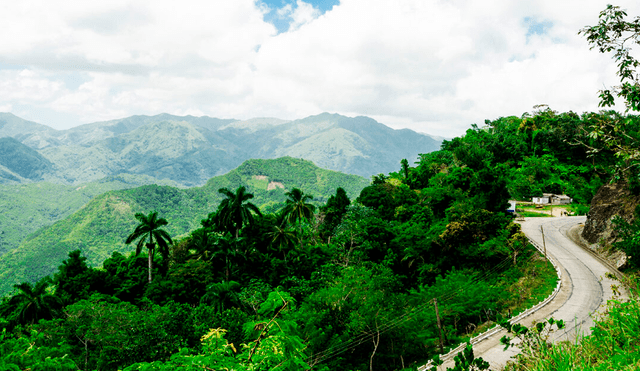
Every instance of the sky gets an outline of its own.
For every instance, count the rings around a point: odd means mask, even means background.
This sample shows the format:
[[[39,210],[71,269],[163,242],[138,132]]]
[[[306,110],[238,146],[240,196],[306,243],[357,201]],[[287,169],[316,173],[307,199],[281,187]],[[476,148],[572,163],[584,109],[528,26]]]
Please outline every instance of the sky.
[[[151,1],[113,0],[98,2],[71,0],[20,0],[0,3],[0,111],[63,130],[86,123],[162,113],[240,119],[271,117],[291,120],[327,112],[351,116],[368,116],[395,129],[406,128],[447,138],[462,135],[472,124],[533,111],[536,105],[545,104],[555,111],[598,111],[598,90],[618,84],[614,60],[589,48],[586,39],[577,32],[586,25],[595,25],[607,1],[585,0],[479,0],[211,0]],[[617,3],[632,17],[640,15],[640,1],[626,0]]]

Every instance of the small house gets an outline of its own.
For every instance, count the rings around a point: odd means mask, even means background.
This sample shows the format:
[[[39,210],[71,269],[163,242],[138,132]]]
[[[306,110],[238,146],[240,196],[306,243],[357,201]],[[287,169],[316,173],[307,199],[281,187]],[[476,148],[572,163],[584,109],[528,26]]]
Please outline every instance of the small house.
[[[532,197],[532,203],[537,204],[541,204],[562,205],[571,204],[572,200],[569,196],[565,195],[560,195],[548,193],[543,193],[543,197]]]

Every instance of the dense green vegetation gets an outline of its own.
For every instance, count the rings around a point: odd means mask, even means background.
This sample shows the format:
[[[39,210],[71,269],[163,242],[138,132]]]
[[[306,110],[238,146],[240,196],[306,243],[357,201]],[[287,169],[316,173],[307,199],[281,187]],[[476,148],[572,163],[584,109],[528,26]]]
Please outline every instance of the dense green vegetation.
[[[335,173],[323,171],[304,161],[287,158],[275,161],[255,160],[222,177],[214,178],[201,188],[183,190],[167,187],[150,186],[104,194],[67,220],[30,238],[33,254],[55,245],[64,255],[50,272],[52,277],[16,287],[1,305],[7,347],[0,356],[20,369],[34,362],[59,362],[59,369],[69,366],[84,369],[166,370],[192,367],[297,370],[307,368],[341,370],[414,368],[440,349],[433,300],[437,297],[445,347],[458,344],[501,314],[524,309],[547,295],[555,285],[554,269],[531,247],[505,210],[509,197],[524,198],[544,192],[565,192],[581,202],[589,202],[598,184],[608,177],[606,163],[615,161],[610,151],[602,150],[596,160],[572,141],[578,139],[593,114],[580,116],[543,109],[529,116],[502,118],[468,130],[466,136],[443,142],[442,150],[422,155],[414,167],[404,160],[396,173],[376,175],[364,189]],[[174,241],[167,254],[145,255],[150,239],[140,240],[140,255],[121,244],[152,211],[169,222],[164,228]],[[39,299],[41,311],[23,311]]]
[[[14,284],[24,281],[34,283],[41,278],[52,273],[71,251],[78,249],[86,256],[90,265],[98,266],[115,251],[127,254],[136,248],[125,244],[125,240],[135,225],[134,214],[157,210],[161,216],[171,221],[166,230],[174,237],[181,237],[198,228],[201,222],[225,198],[217,190],[223,187],[235,190],[238,186],[246,184],[248,191],[254,195],[252,202],[261,207],[267,213],[277,210],[284,204],[287,190],[298,187],[315,196],[314,203],[323,204],[337,187],[343,187],[350,197],[355,197],[369,182],[364,178],[321,169],[307,161],[287,158],[272,160],[250,160],[235,170],[222,176],[212,178],[205,186],[188,189],[151,185],[101,194],[72,215],[32,234],[14,250],[0,257],[0,293],[8,293]],[[29,219],[27,212],[37,209],[68,213],[73,206],[79,208],[81,203],[100,189],[127,184],[128,178],[117,177],[83,187],[69,188],[51,185],[43,186],[45,199],[35,197],[38,185],[5,187],[7,197],[21,198],[25,205],[21,210],[17,205],[6,214],[0,214],[0,221],[12,218],[11,226]],[[64,210],[57,198],[71,200]],[[34,223],[45,221],[34,217]],[[53,193],[59,189],[60,197]],[[42,201],[41,205],[32,201]]]

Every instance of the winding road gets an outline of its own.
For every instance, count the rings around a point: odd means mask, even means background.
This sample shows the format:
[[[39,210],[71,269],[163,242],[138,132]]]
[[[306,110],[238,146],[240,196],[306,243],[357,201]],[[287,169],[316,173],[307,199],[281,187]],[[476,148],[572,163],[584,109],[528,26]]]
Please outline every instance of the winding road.
[[[568,236],[570,229],[585,223],[586,217],[526,218],[521,224],[522,230],[529,239],[543,247],[543,241],[540,227],[543,227],[547,253],[561,269],[562,282],[560,290],[554,299],[537,311],[518,322],[528,326],[551,317],[564,320],[567,326],[561,331],[553,333],[551,341],[574,340],[579,336],[588,334],[593,324],[593,315],[604,309],[608,300],[614,295],[611,285],[621,284],[605,276],[610,269],[592,253],[574,243]],[[505,352],[499,341],[507,332],[503,330],[474,345],[474,354],[490,363],[492,370],[500,370],[517,351],[514,347]],[[451,358],[437,369],[443,370],[454,365]]]

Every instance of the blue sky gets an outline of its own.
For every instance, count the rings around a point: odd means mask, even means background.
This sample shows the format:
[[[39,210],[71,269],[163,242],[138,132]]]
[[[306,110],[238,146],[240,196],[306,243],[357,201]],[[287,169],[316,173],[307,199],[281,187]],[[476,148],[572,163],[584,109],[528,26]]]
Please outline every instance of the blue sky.
[[[0,38],[0,112],[10,112],[22,118],[63,130],[81,124],[139,115],[166,113],[242,120],[258,117],[274,117],[291,120],[327,112],[350,116],[367,115],[386,125],[448,137],[462,135],[472,124],[532,111],[535,105],[546,104],[553,110],[582,112],[599,110],[597,91],[617,84],[615,60],[592,49],[578,31],[585,26],[596,24],[607,0],[490,0],[181,0],[178,7],[174,0],[118,0],[95,2],[80,0],[3,1],[0,19],[5,37]],[[617,2],[632,18],[640,14],[640,1],[621,0]]]
[[[263,4],[267,5],[270,11],[264,15],[264,20],[275,25],[279,33],[288,31],[293,20],[288,11],[286,14],[278,14],[278,10],[285,9],[288,5],[294,11],[298,6],[296,1],[286,0],[261,0]],[[321,15],[330,10],[336,5],[339,5],[340,1],[338,0],[312,0],[305,3],[312,5],[314,9],[318,10],[319,14]]]

